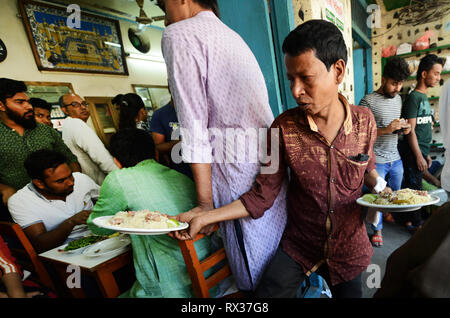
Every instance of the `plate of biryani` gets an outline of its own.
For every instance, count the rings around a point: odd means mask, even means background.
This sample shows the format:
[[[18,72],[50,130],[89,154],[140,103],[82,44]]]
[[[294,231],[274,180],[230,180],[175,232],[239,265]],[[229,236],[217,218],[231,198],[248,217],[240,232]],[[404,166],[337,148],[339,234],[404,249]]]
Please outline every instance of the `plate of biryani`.
[[[407,188],[388,193],[376,194],[366,194],[356,200],[359,205],[388,212],[405,212],[418,210],[422,207],[439,203],[440,199],[438,196],[431,195],[426,191],[418,190],[414,190]]]
[[[120,211],[115,214],[116,215],[99,217],[94,219],[93,222],[97,226],[123,233],[142,235],[159,235],[166,234],[172,231],[179,231],[188,228],[189,224],[180,222],[168,216],[157,211],[142,210],[140,211]]]

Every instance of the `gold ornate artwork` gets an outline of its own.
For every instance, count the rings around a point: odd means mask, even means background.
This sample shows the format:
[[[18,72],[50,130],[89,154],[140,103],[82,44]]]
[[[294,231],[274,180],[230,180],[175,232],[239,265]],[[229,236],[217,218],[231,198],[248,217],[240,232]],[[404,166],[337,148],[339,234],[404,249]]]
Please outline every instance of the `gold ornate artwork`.
[[[128,75],[119,24],[117,20],[92,15],[80,12],[80,22],[78,26],[67,26],[69,14],[66,9],[26,0],[20,0],[20,6],[23,19],[39,70],[68,71]]]

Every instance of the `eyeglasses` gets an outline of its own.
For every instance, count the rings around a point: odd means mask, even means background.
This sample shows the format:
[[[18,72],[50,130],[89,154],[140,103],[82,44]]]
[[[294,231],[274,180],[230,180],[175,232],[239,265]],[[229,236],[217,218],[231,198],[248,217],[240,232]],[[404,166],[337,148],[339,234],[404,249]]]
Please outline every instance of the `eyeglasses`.
[[[64,104],[64,106],[71,106],[75,108],[78,108],[82,106],[87,107],[88,107],[88,103],[84,101],[80,103],[79,102],[75,102],[75,101],[73,102],[68,104]]]

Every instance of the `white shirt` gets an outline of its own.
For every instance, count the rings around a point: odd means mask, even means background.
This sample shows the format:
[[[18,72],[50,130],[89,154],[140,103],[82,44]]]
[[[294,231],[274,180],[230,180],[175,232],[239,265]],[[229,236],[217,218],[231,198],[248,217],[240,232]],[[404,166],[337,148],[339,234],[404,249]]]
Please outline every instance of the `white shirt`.
[[[442,88],[440,93],[439,104],[439,118],[443,139],[443,145],[445,149],[445,161],[443,169],[441,175],[441,185],[443,189],[450,192],[450,108],[450,80],[447,80],[445,84]]]
[[[73,172],[74,182],[74,189],[71,194],[67,196],[65,201],[59,200],[48,200],[38,192],[32,183],[30,183],[15,193],[8,201],[8,208],[13,220],[23,228],[27,228],[31,225],[39,223],[43,223],[47,231],[51,231],[58,227],[61,223],[79,212],[92,209],[94,204],[91,200],[99,197],[100,187],[91,178],[81,173]],[[80,232],[79,226],[73,230],[68,239],[83,236]]]
[[[97,184],[101,185],[104,179],[108,173],[118,168],[114,162],[113,158],[95,132],[83,121],[77,118],[68,117],[63,121],[62,128],[62,138],[65,143],[72,152],[78,159],[83,173],[92,178]]]

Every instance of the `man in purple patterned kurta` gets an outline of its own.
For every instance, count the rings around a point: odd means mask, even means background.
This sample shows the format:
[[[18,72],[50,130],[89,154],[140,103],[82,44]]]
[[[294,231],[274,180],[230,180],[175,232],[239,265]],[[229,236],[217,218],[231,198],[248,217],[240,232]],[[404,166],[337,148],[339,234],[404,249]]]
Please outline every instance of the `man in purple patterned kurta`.
[[[224,137],[230,129],[234,132],[240,129],[242,133],[269,127],[274,119],[269,104],[267,90],[263,75],[253,54],[241,37],[227,26],[213,13],[218,11],[216,0],[159,0],[160,4],[165,6],[167,27],[163,33],[162,48],[167,67],[169,84],[182,131],[182,156],[184,161],[191,163],[198,194],[198,210],[210,210],[231,203],[251,188],[256,176],[260,171],[260,163],[248,159],[239,161],[235,157],[244,154],[249,155],[249,146],[242,139],[236,143],[236,148],[231,149],[228,143],[217,137]],[[244,291],[254,290],[267,264],[275,253],[286,224],[286,182],[271,208],[259,219],[246,218],[220,223],[227,254],[237,287]],[[218,158],[227,156],[226,163]]]

